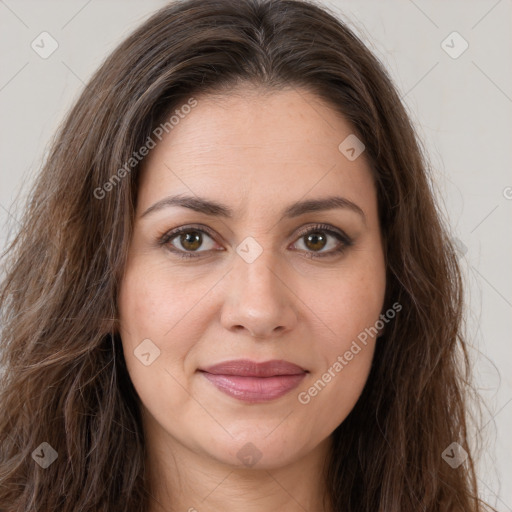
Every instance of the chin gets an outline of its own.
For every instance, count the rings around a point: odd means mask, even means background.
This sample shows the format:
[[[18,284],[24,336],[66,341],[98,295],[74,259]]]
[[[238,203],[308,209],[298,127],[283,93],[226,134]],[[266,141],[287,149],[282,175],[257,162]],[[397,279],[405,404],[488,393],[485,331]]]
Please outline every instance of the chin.
[[[221,463],[239,469],[269,470],[279,468],[294,462],[299,459],[307,451],[306,447],[298,449],[296,444],[288,438],[277,437],[272,439],[265,434],[260,434],[256,436],[248,434],[246,435],[240,435],[235,439],[226,439],[222,441],[215,441],[204,447],[204,453]]]

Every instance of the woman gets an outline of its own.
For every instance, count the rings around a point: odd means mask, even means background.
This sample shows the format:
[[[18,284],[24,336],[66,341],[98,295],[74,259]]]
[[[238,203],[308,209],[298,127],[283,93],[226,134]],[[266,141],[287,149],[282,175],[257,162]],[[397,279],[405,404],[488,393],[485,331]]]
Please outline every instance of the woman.
[[[457,259],[431,193],[427,168],[407,115],[384,69],[352,32],[327,11],[304,1],[189,0],[164,7],[127,38],[97,71],[65,121],[33,191],[19,233],[9,249],[1,297],[3,320],[2,353],[0,499],[1,511],[128,511],[299,510],[322,511],[481,511],[467,425],[467,353],[461,336],[462,294]]]

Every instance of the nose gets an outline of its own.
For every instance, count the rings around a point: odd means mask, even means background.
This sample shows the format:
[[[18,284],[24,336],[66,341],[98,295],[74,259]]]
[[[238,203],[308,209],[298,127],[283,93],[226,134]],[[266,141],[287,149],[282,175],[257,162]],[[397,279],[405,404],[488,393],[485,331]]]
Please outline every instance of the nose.
[[[254,338],[270,338],[284,333],[294,328],[297,321],[297,315],[295,306],[297,299],[294,295],[288,274],[286,276],[276,268],[271,256],[267,257],[264,252],[254,261],[249,263],[240,258],[236,260],[232,269],[226,277],[228,281],[221,316],[221,322],[224,328],[233,332],[247,330]]]

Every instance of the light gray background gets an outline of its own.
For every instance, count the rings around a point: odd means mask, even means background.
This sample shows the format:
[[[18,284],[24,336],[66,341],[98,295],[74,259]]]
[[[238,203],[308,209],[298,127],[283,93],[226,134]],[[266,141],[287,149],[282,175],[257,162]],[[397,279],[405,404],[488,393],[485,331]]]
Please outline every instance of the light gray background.
[[[401,93],[426,147],[435,171],[436,184],[455,237],[459,240],[461,261],[468,287],[468,333],[480,390],[488,407],[481,428],[487,439],[479,474],[482,495],[501,511],[512,511],[512,381],[510,373],[512,356],[512,282],[510,221],[512,208],[512,43],[512,0],[428,2],[424,0],[363,1],[323,0],[323,4],[340,14],[387,66]],[[38,1],[0,0],[1,67],[0,72],[0,155],[0,245],[2,249],[20,214],[24,195],[45,154],[49,140],[64,114],[83,89],[84,84],[110,51],[139,24],[166,1]],[[48,31],[60,46],[49,58],[43,60],[31,47],[31,42],[43,31]],[[456,60],[446,53],[441,44],[455,30],[470,45]],[[453,46],[452,53],[461,48],[462,41],[452,37],[443,44]]]

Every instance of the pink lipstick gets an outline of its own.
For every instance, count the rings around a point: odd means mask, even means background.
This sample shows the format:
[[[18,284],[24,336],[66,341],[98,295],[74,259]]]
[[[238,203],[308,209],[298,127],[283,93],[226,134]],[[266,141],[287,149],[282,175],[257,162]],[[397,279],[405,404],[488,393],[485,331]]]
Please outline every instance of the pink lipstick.
[[[308,372],[304,369],[297,365],[283,360],[275,360],[259,363],[249,360],[231,360],[199,370],[205,377],[221,391],[230,396],[249,403],[266,402],[281,397],[299,385]]]

